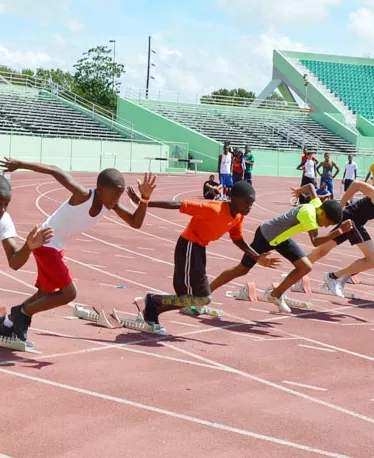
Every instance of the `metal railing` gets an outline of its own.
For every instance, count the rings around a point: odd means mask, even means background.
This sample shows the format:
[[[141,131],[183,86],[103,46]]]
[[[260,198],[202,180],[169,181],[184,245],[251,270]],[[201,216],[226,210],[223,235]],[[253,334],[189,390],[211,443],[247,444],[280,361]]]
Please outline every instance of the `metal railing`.
[[[271,100],[252,99],[240,97],[207,95],[200,95],[198,94],[190,95],[178,92],[154,90],[148,90],[141,88],[128,87],[125,91],[124,96],[126,99],[140,101],[148,101],[171,102],[179,104],[191,104],[231,106],[247,108],[252,106],[253,102],[256,102],[256,108],[259,104],[259,109],[269,109],[286,111],[305,112],[309,112],[309,110],[302,108],[296,103],[289,103],[285,101],[277,100]]]
[[[157,138],[135,130],[134,124],[110,111],[105,109],[94,103],[53,82],[51,79],[49,81],[37,78],[27,75],[20,74],[15,72],[0,72],[0,83],[8,83],[14,86],[22,86],[42,90],[47,92],[53,96],[58,97],[66,101],[71,102],[87,110],[91,117],[95,118],[97,115],[111,121],[111,125],[107,127],[119,132],[123,129],[129,136],[131,140],[136,140],[136,136],[142,137],[146,140],[158,143],[163,143],[162,139]]]

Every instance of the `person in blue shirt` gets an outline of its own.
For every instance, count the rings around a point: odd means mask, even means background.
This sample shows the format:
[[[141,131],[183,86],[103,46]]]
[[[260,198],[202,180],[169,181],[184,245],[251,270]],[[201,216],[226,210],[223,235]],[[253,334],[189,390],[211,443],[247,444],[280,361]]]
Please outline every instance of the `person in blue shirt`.
[[[316,192],[318,197],[323,201],[332,198],[332,194],[328,191],[326,182],[321,181],[323,182],[320,183],[320,187],[318,188]]]

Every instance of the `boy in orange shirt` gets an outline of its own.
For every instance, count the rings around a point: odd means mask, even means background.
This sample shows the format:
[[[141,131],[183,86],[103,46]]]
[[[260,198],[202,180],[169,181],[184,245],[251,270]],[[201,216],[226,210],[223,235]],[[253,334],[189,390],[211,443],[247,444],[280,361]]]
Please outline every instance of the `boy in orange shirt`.
[[[147,206],[168,209],[177,209],[182,213],[193,216],[188,225],[179,238],[175,250],[175,262],[173,284],[176,295],[161,295],[147,294],[145,300],[144,319],[157,330],[161,330],[158,318],[160,314],[172,310],[179,310],[196,306],[196,310],[211,303],[211,290],[206,271],[206,246],[211,242],[219,239],[228,231],[232,241],[240,249],[252,260],[262,266],[274,268],[280,263],[280,259],[276,257],[271,257],[266,253],[260,255],[243,240],[242,223],[245,215],[249,213],[255,201],[255,192],[252,186],[244,181],[239,181],[233,186],[230,201],[195,202],[186,200],[182,202],[176,202],[150,201]],[[131,187],[127,191],[130,197],[136,204],[140,199]]]

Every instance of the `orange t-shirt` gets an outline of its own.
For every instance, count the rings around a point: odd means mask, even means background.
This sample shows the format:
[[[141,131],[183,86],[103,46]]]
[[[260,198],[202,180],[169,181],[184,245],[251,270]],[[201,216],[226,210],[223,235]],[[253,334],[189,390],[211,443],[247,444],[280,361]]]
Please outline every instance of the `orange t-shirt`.
[[[181,236],[187,240],[205,247],[209,242],[220,239],[228,231],[232,240],[239,240],[243,238],[242,223],[244,216],[239,214],[234,217],[231,216],[229,203],[224,201],[197,202],[185,200],[180,208],[180,212],[192,216],[192,218]]]

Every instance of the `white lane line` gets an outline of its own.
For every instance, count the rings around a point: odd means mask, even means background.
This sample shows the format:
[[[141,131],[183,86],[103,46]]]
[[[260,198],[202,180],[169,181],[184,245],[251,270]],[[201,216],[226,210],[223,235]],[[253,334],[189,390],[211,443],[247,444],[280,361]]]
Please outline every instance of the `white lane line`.
[[[311,389],[317,391],[329,391],[325,388],[318,387],[311,385],[303,384],[291,381],[286,381],[285,379],[282,383],[295,386]]]
[[[138,271],[134,270],[126,269],[126,272],[134,273],[142,275],[146,275],[149,273],[142,271]]]
[[[247,333],[242,332],[244,333],[242,333],[234,331],[230,332],[235,335],[237,335],[241,337],[245,337],[254,339],[255,340],[259,340],[259,336],[258,335],[254,335]]]
[[[199,328],[202,326],[191,324],[186,323],[177,321],[168,321],[171,323],[177,324],[189,327],[198,328]]]
[[[78,238],[77,238],[74,240],[81,242],[87,243],[91,243],[92,241],[90,240]]]
[[[90,250],[80,250],[81,252],[95,254],[99,254],[99,252]]]
[[[120,258],[130,259],[134,259],[134,257],[132,256],[120,255],[116,254],[113,256]]]
[[[27,269],[23,269],[21,270],[20,271],[20,272],[34,275],[36,276],[38,274],[34,271],[26,270]]]
[[[300,347],[312,349],[327,352],[336,352],[336,350],[331,349],[327,348],[323,348],[309,345],[303,344],[299,344],[298,346]]]
[[[99,285],[108,287],[117,288],[118,290],[118,285],[109,284],[105,283],[101,283],[100,281]]]
[[[250,380],[255,381],[266,386],[268,386],[309,401],[313,403],[318,404],[336,411],[362,420],[369,423],[374,424],[374,418],[369,417],[356,412],[320,399],[292,389],[271,381],[234,368],[211,359],[203,357],[192,352],[183,349],[171,344],[162,341],[162,345],[175,350],[190,357],[193,357],[200,361],[210,364],[215,365],[235,374],[240,375]],[[192,331],[189,335],[200,332],[198,331]]]
[[[154,248],[141,247],[137,246],[136,248],[141,250],[150,251],[154,251]]]
[[[248,437],[290,447],[296,449],[311,452],[325,456],[340,458],[350,458],[345,455],[340,454],[285,440],[230,426],[195,417],[137,402],[124,398],[117,397],[81,388],[66,384],[56,382],[43,378],[29,375],[1,368],[0,372],[11,376],[20,378],[53,387],[77,393],[99,399],[148,411],[154,413],[205,426],[211,428],[220,430]]]
[[[282,341],[297,340],[301,340],[300,338],[294,337],[286,337],[272,338],[262,337],[258,340],[262,342],[267,341],[278,341],[276,342]]]
[[[367,326],[374,325],[374,322],[367,322],[365,323],[347,323],[341,325],[343,326]]]
[[[89,263],[86,265],[98,268],[104,269],[107,267],[103,265],[98,265]]]
[[[268,310],[262,309],[252,308],[248,308],[248,310],[253,311],[265,313],[265,312],[268,313]]]
[[[22,295],[26,296],[30,296],[30,293],[27,293],[13,290],[2,288],[0,288],[0,291],[8,292],[10,293]]]

